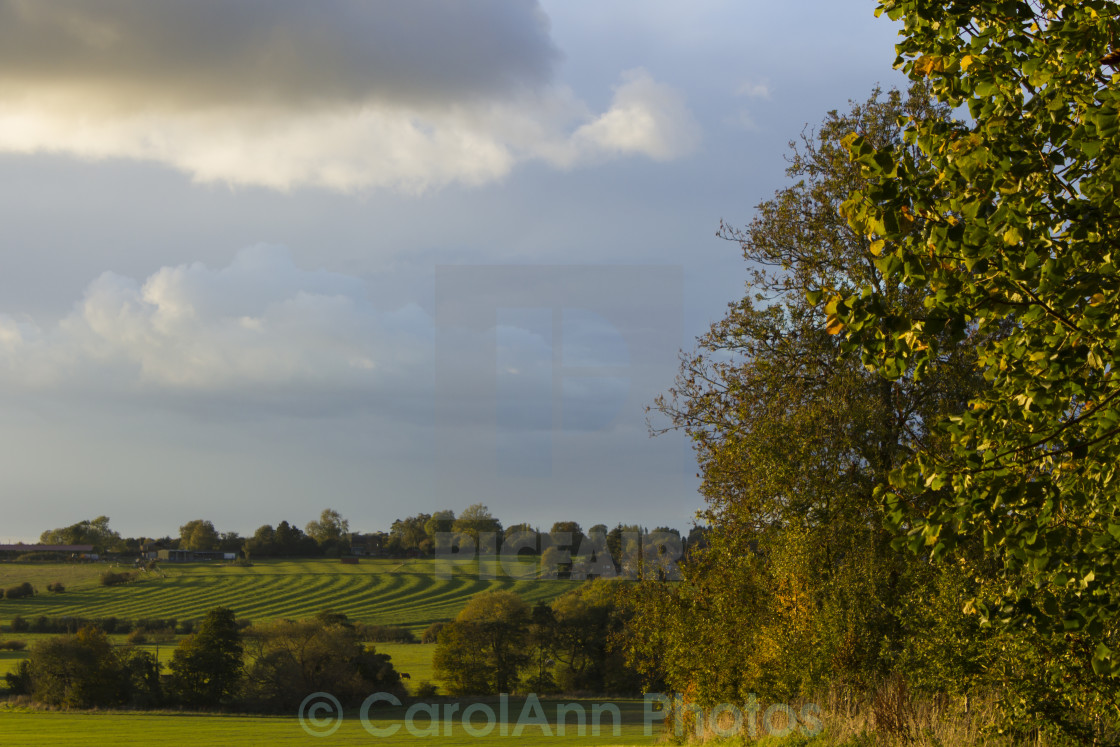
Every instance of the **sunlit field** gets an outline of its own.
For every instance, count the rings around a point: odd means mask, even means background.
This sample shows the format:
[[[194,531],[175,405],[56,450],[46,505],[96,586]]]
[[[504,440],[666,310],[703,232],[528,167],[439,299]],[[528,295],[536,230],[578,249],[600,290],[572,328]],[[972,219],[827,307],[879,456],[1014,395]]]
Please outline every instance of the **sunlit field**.
[[[541,700],[541,710],[548,722],[547,731],[540,725],[517,725],[526,701],[511,697],[506,718],[503,722],[497,698],[462,701],[460,711],[472,702],[486,703],[497,716],[490,734],[475,736],[469,733],[456,714],[449,721],[443,718],[447,708],[438,699],[431,702],[440,707],[439,736],[431,734],[431,723],[427,715],[419,714],[410,722],[417,735],[409,733],[405,707],[370,710],[368,732],[356,711],[348,713],[337,730],[328,736],[315,737],[305,731],[296,715],[277,717],[253,717],[214,715],[115,712],[109,713],[78,713],[0,710],[0,742],[23,747],[104,744],[116,745],[183,744],[232,745],[270,744],[376,745],[396,746],[419,742],[479,746],[495,744],[527,745],[546,743],[550,745],[650,745],[661,739],[661,722],[654,716],[647,736],[642,702],[633,700],[612,701],[622,718],[616,731],[611,713],[602,712],[597,734],[592,716],[597,701]],[[562,735],[557,724],[556,707],[560,702],[571,707]],[[473,719],[471,726],[478,734],[488,728],[484,715]],[[585,717],[582,733],[574,712],[582,710]]]
[[[214,563],[162,564],[158,571],[144,573],[127,585],[100,587],[99,576],[107,570],[130,570],[126,565],[116,569],[107,564],[0,563],[0,589],[27,581],[40,592],[32,598],[0,601],[0,625],[6,626],[17,615],[24,617],[145,618],[199,620],[213,607],[224,606],[234,609],[239,618],[259,622],[281,618],[300,619],[327,610],[343,613],[356,621],[406,627],[418,634],[432,622],[451,620],[473,595],[485,591],[508,588],[532,604],[551,600],[579,584],[573,581],[502,577],[481,579],[475,564],[456,567],[450,578],[437,578],[435,562],[431,559],[399,560],[363,560],[359,565],[343,565],[337,560],[263,560],[246,567]],[[47,584],[61,580],[66,590],[60,594],[46,592]]]

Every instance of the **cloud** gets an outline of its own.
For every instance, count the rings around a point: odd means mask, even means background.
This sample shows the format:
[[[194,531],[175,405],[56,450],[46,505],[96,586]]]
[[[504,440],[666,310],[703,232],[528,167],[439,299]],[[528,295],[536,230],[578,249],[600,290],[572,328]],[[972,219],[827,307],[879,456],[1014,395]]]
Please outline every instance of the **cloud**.
[[[420,308],[411,305],[392,313],[379,312],[365,297],[365,285],[359,278],[322,271],[298,269],[285,249],[258,245],[240,251],[228,267],[214,270],[200,263],[161,268],[142,282],[107,271],[92,282],[70,314],[45,330],[30,320],[0,314],[0,376],[8,386],[28,390],[97,390],[127,394],[236,395],[247,400],[328,392],[353,399],[356,392],[415,391],[416,373],[431,362],[432,322]]]
[[[245,0],[232,4],[226,0],[50,0],[3,0],[0,4],[0,84],[8,88],[31,84],[45,91],[88,97],[88,104],[104,109],[229,107],[251,101],[291,107],[364,100],[421,106],[503,93],[548,81],[559,53],[550,40],[548,19],[534,0],[503,1],[411,0],[406,3],[373,3],[362,0]]]
[[[750,98],[770,99],[771,93],[768,83],[761,81],[745,81],[740,85],[736,91],[736,96]]]
[[[661,161],[668,161],[685,155],[695,149],[700,137],[699,126],[690,114],[680,93],[669,87],[658,83],[642,68],[624,72],[622,83],[616,88],[610,109],[593,121],[580,127],[570,140],[577,153],[576,160],[594,158],[600,154],[623,155],[642,154]]]
[[[456,183],[476,185],[500,179],[521,162],[538,159],[565,168],[629,155],[668,160],[689,153],[699,132],[681,96],[639,69],[625,74],[609,110],[596,116],[568,89],[552,80],[559,53],[550,37],[548,18],[536,2],[413,0],[407,3],[378,3],[355,0],[245,0],[235,4],[214,0],[102,0],[92,3],[82,0],[0,0],[0,152],[57,152],[87,158],[132,158],[167,164],[201,181],[264,186],[284,190],[309,185],[347,192],[380,187],[416,192]]]
[[[531,308],[527,314],[496,317],[475,329],[461,329],[446,321],[440,330],[432,316],[413,303],[394,310],[380,309],[368,296],[368,283],[356,276],[298,267],[283,247],[256,245],[239,250],[227,266],[216,268],[199,263],[164,266],[142,280],[107,271],[90,282],[67,315],[46,325],[26,316],[0,314],[0,390],[13,394],[112,402],[207,413],[217,419],[288,414],[315,417],[365,409],[415,424],[432,422],[436,396],[455,397],[454,414],[443,425],[494,428],[496,411],[500,428],[552,429],[554,376],[561,376],[565,430],[599,429],[636,390],[652,397],[664,377],[632,366],[627,343],[613,324],[600,315],[575,308],[564,310],[560,346],[553,352],[551,310]],[[648,298],[629,300],[607,285],[595,290],[625,307],[624,321],[647,312]],[[437,366],[453,365],[454,385],[438,384]],[[465,294],[478,294],[479,288],[463,288]]]

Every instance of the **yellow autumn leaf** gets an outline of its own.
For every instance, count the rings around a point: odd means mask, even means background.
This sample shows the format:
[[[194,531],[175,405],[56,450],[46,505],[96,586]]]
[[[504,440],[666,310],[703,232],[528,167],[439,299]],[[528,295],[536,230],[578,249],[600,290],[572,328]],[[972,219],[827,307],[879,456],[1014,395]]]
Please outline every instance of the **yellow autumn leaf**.
[[[829,314],[827,318],[826,330],[828,334],[833,335],[839,334],[843,330],[845,326],[843,322],[833,314]]]
[[[943,61],[940,56],[932,55],[925,55],[914,62],[914,70],[918,75],[926,76],[935,71],[939,71],[943,70]]]
[[[885,247],[886,240],[880,239],[870,243],[869,249],[870,253],[877,257],[881,255]]]
[[[1005,243],[1011,245],[1020,243],[1022,240],[1022,236],[1018,228],[1014,226],[1011,226],[1003,233],[1003,239]]]
[[[967,71],[972,64],[974,58],[970,55],[966,55],[961,58],[960,62],[960,66],[962,71]]]

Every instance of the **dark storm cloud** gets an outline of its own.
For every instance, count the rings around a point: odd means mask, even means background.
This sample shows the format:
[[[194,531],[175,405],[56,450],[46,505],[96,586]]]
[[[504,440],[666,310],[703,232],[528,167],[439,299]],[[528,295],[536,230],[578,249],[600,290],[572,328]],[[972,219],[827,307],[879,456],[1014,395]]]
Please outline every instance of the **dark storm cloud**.
[[[0,90],[18,94],[28,87],[96,92],[104,97],[100,103],[123,106],[195,107],[243,105],[247,100],[278,105],[366,101],[393,102],[411,106],[494,97],[547,83],[558,53],[550,38],[549,21],[535,0],[411,0],[391,3],[353,0],[0,0]]]

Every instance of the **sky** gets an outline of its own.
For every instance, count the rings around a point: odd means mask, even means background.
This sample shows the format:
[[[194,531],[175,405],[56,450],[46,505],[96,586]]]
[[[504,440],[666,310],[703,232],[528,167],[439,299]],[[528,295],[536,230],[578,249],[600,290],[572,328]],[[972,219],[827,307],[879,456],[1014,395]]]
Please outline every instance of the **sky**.
[[[875,2],[712,0],[518,0],[499,1],[244,0],[0,0],[0,503],[0,541],[34,541],[43,530],[105,515],[123,536],[162,536],[199,517],[241,534],[284,520],[301,526],[333,507],[358,531],[387,530],[395,518],[482,503],[506,524],[561,521],[688,528],[703,504],[688,439],[677,432],[651,439],[646,408],[673,383],[679,355],[742,294],[748,271],[737,246],[714,236],[721,220],[745,226],[757,204],[784,186],[787,143],[832,110],[904,81],[892,68],[897,27],[873,14]]]

